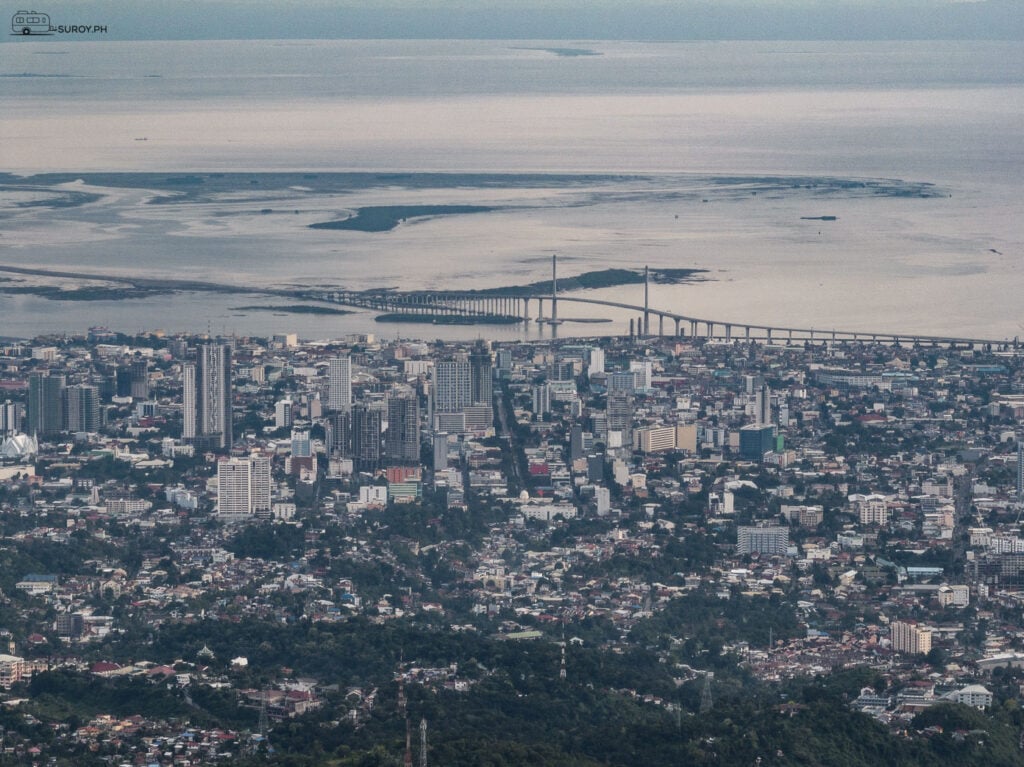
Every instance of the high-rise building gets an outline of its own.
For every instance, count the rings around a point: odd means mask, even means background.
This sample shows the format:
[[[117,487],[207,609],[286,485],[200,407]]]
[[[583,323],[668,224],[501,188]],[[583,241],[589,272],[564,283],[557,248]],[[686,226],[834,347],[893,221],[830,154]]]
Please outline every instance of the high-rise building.
[[[289,399],[284,399],[275,403],[275,429],[287,428],[291,427],[293,420],[293,402]]]
[[[442,471],[448,468],[447,454],[448,450],[448,434],[443,432],[436,432],[433,438],[433,471]]]
[[[738,554],[742,555],[756,553],[764,555],[785,555],[789,545],[789,529],[783,526],[769,525],[756,527],[750,526],[738,526],[737,531],[737,546]]]
[[[63,391],[65,387],[65,379],[64,375],[36,373],[29,376],[27,407],[27,424],[24,432],[35,435],[50,435],[59,433],[63,429],[65,420]]]
[[[364,405],[357,405],[352,408],[352,456],[356,470],[361,471],[374,471],[380,468],[381,460],[381,446],[382,414],[380,410],[370,408]]]
[[[420,423],[418,402],[416,397],[389,397],[388,402],[388,426],[386,434],[385,445],[389,465],[399,465],[418,464],[420,457]]]
[[[472,404],[472,375],[470,362],[464,359],[438,360],[434,369],[434,413],[452,413],[463,412],[465,408]]]
[[[149,396],[149,362],[145,359],[138,359],[132,361],[129,366],[130,390],[130,395],[133,399],[146,400]]]
[[[478,340],[475,344],[469,358],[471,369],[471,404],[492,405],[493,387],[493,367],[491,353],[484,341]]]
[[[304,429],[303,430],[293,429],[291,433],[291,456],[299,458],[307,458],[312,456],[312,445],[309,431]]]
[[[1024,441],[1018,437],[1017,446],[1017,480],[1016,484],[1017,496],[1018,501],[1024,503]]]
[[[764,384],[755,391],[755,425],[767,425],[772,424],[771,411],[771,390],[767,384]]]
[[[550,386],[546,383],[537,384],[532,387],[532,410],[538,420],[544,420],[544,415],[551,412],[551,397]]]
[[[97,432],[101,426],[100,417],[99,388],[91,385],[75,385],[65,388],[65,408],[67,424],[67,430],[73,432]]]
[[[8,400],[0,405],[0,437],[7,437],[12,435],[21,431],[22,421],[22,410],[20,404]]]
[[[353,446],[352,429],[352,411],[339,411],[329,414],[325,428],[325,441],[331,454],[346,458],[352,457]]]
[[[220,517],[227,519],[245,519],[251,514],[251,483],[252,465],[249,459],[232,458],[218,462],[218,475],[217,512]]]
[[[126,398],[131,396],[132,386],[131,372],[130,368],[121,366],[116,369],[115,374],[115,393],[118,398]]]
[[[884,495],[876,494],[865,495],[861,494],[854,494],[847,497],[852,510],[857,516],[861,525],[885,525],[889,524],[890,514],[887,500]]]
[[[576,424],[571,427],[570,434],[570,460],[574,461],[586,455],[586,447],[584,437],[584,431],[582,425]]]
[[[231,350],[227,344],[202,344],[197,349],[197,359],[195,364],[188,363],[183,366],[183,394],[184,414],[183,437],[194,441],[206,448],[230,448],[233,442],[231,382]]]
[[[650,390],[653,385],[653,363],[649,360],[635,360],[630,362],[630,371],[634,377],[634,386],[635,390],[645,392]]]
[[[606,379],[607,392],[622,391],[633,393],[636,388],[636,376],[634,372],[630,371],[618,371],[607,374]]]
[[[609,390],[607,397],[607,430],[622,432],[622,445],[630,445],[632,441],[633,399],[632,392],[625,390]]]
[[[774,449],[775,443],[774,427],[769,425],[762,425],[752,424],[739,429],[739,453],[742,458],[759,461],[763,460],[764,455]]]
[[[930,652],[932,640],[932,632],[930,628],[919,624],[913,621],[902,621],[896,620],[890,624],[892,647],[894,651],[909,654],[926,654]]]
[[[599,348],[592,348],[589,350],[588,371],[589,376],[605,372],[605,354],[603,349]]]
[[[218,465],[218,480],[217,513],[220,518],[227,521],[247,519],[255,515],[263,516],[269,514],[271,507],[271,482],[270,459],[261,455],[247,458],[232,458],[220,461]]]
[[[349,356],[330,358],[328,365],[328,409],[334,411],[348,411],[352,405],[352,383],[351,360]]]
[[[512,370],[512,365],[513,359],[511,349],[505,348],[499,348],[496,353],[496,367],[502,374]]]
[[[269,517],[272,509],[271,458],[266,456],[254,456],[250,458],[251,464],[251,483],[250,498],[253,515],[260,517]]]

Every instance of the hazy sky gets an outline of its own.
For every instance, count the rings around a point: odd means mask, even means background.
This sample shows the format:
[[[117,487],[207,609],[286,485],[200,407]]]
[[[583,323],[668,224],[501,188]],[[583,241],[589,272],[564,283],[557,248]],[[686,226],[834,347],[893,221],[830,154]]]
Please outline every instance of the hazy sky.
[[[106,25],[106,34],[54,35],[63,39],[379,38],[614,39],[671,40],[704,39],[1024,39],[1024,0],[175,0],[9,0],[5,10],[8,18],[20,9],[29,8],[50,14],[52,25]],[[18,35],[0,35],[2,42],[19,42]]]

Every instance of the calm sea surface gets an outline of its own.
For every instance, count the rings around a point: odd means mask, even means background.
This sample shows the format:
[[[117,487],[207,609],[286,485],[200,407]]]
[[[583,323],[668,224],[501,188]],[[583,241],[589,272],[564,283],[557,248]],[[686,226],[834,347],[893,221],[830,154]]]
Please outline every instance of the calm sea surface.
[[[251,286],[492,287],[544,279],[553,252],[567,274],[616,266],[696,267],[708,270],[702,283],[652,288],[652,304],[685,313],[738,322],[1007,338],[1023,334],[1024,54],[1015,43],[683,43],[443,41],[69,42],[52,39],[0,43],[0,173],[73,173],[80,178],[0,182],[0,264],[220,280]],[[293,329],[316,338],[353,332],[458,337],[527,337],[539,330],[376,325],[366,313],[328,320],[241,310],[253,297],[186,294],[129,301],[66,302],[0,294],[0,335],[28,335],[105,324],[127,331],[155,328],[263,333]],[[484,204],[493,212],[410,220],[388,232],[312,231],[307,225],[345,217],[362,206]],[[188,194],[164,181],[186,173],[297,172],[292,176],[241,178],[235,188]],[[561,334],[624,332],[627,315],[574,306],[562,315],[613,317],[611,325],[564,325]],[[340,187],[313,176],[334,170],[391,175]],[[150,183],[121,183],[88,175],[112,172],[157,174]],[[85,205],[63,206],[68,190],[96,193]],[[639,289],[595,292],[641,302]],[[858,182],[886,178],[882,191]],[[451,173],[442,181],[417,174]]]

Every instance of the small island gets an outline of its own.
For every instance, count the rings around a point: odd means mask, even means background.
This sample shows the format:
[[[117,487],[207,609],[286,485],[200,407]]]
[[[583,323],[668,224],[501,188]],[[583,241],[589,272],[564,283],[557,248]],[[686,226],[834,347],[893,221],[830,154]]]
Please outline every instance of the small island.
[[[309,229],[346,230],[369,232],[381,232],[393,230],[400,224],[410,219],[421,219],[440,216],[490,212],[497,209],[489,206],[470,205],[397,205],[395,206],[369,206],[356,209],[355,214],[346,219],[310,224]]]

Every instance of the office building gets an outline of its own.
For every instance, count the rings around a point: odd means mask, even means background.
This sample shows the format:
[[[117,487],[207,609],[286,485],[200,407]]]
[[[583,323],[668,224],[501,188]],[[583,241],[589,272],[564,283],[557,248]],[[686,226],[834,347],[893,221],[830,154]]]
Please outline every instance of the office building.
[[[196,363],[186,363],[183,367],[183,401],[184,407],[183,438],[191,440],[203,449],[226,449],[231,447],[233,440],[231,383],[231,350],[227,344],[202,344],[197,349]]]
[[[352,405],[352,382],[351,359],[348,355],[329,359],[328,367],[328,409],[332,411],[348,411]]]
[[[130,396],[134,399],[145,400],[149,398],[149,362],[145,359],[138,359],[132,361],[129,366]]]
[[[739,432],[739,452],[741,457],[750,460],[761,461],[766,453],[773,451],[775,444],[774,426],[753,424],[741,428]]]
[[[381,438],[383,417],[380,410],[370,408],[364,405],[357,405],[352,408],[351,430],[352,442],[352,457],[356,471],[366,471],[371,472],[380,468],[381,464],[382,449]]]
[[[26,425],[25,433],[42,436],[58,434],[63,430],[65,421],[64,400],[65,379],[64,375],[36,373],[29,376]]]
[[[606,384],[609,395],[613,392],[624,392],[633,393],[636,388],[636,376],[634,372],[630,371],[618,371],[606,374]]]
[[[469,358],[471,373],[471,404],[492,406],[493,376],[493,367],[491,354],[489,349],[484,341],[478,340],[475,344]]]
[[[632,443],[633,397],[631,390],[615,389],[617,390],[609,390],[607,397],[607,428],[609,432],[620,432],[622,436],[622,445],[628,446]]]
[[[341,457],[348,458],[352,456],[352,411],[337,411],[329,414],[325,426],[325,443],[330,453]]]
[[[646,453],[675,450],[676,446],[676,428],[672,426],[662,426],[658,427],[650,427],[639,429],[635,432],[634,448]]]
[[[443,471],[448,468],[448,462],[447,458],[448,448],[448,434],[443,432],[434,433],[433,442],[433,471]]]
[[[420,422],[418,402],[415,397],[392,397],[388,399],[388,424],[385,443],[387,457],[389,465],[418,465],[420,457]]]

